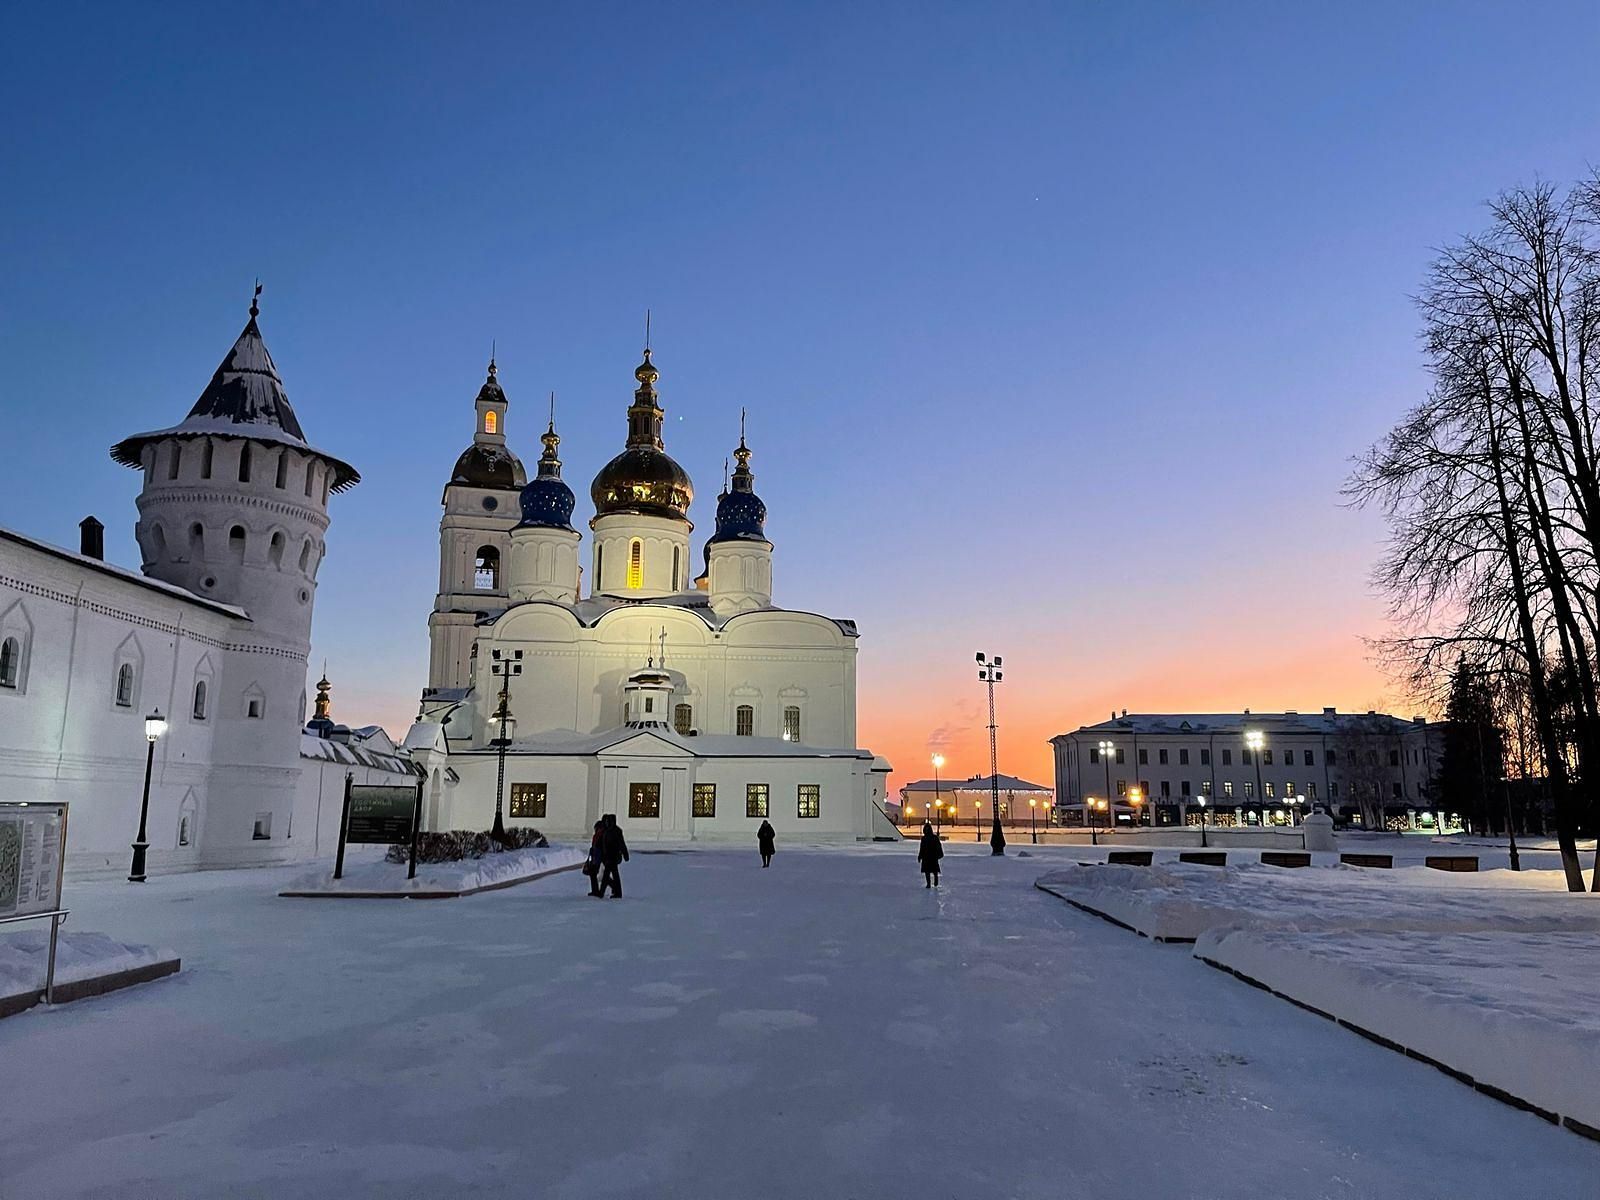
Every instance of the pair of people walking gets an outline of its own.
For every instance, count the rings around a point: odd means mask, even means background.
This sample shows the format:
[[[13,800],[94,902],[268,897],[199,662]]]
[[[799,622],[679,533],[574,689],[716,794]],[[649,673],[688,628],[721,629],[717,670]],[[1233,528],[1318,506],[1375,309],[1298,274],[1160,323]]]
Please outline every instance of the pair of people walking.
[[[925,823],[919,845],[918,862],[925,879],[925,888],[935,888],[939,886],[940,863],[944,854],[942,842],[930,823]]]
[[[608,813],[595,823],[588,858],[582,871],[590,880],[590,897],[604,898],[607,888],[611,889],[612,898],[621,898],[622,893],[619,868],[621,863],[629,860],[629,854],[623,833],[613,813]]]

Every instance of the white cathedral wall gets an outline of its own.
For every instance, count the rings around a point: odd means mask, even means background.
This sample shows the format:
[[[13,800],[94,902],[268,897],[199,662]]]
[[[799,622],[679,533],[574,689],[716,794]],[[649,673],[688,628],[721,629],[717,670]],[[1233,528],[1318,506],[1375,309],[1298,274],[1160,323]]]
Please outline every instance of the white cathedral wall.
[[[521,737],[558,730],[587,734],[623,725],[623,685],[628,675],[661,654],[660,632],[666,630],[665,669],[674,679],[674,703],[688,702],[693,708],[692,726],[700,733],[735,733],[736,709],[743,704],[754,708],[755,736],[782,737],[784,708],[801,708],[801,744],[832,748],[855,748],[855,643],[830,620],[808,614],[768,611],[740,615],[719,631],[709,628],[699,616],[668,605],[615,608],[586,628],[562,605],[533,603],[516,606],[490,628],[480,630],[474,744],[483,744],[491,735],[488,719],[498,702],[498,681],[488,671],[496,648],[508,659],[521,649],[523,673],[511,681],[510,703]]]
[[[755,757],[616,755],[507,754],[504,795],[505,824],[536,827],[553,841],[587,843],[594,821],[611,811],[630,840],[645,842],[660,840],[753,841],[762,818],[746,816],[746,784],[765,784],[769,789],[768,818],[780,836],[803,841],[851,841],[869,836],[871,792],[877,778],[871,772],[871,759],[793,756]],[[485,751],[451,755],[450,763],[460,779],[443,811],[440,828],[488,829],[492,826],[497,772],[497,755]],[[509,816],[512,783],[545,783],[547,800],[546,817],[523,819]],[[655,819],[628,816],[629,784],[650,782],[660,786],[661,812]],[[713,783],[717,788],[715,817],[693,817],[692,796],[696,783]],[[798,787],[811,783],[821,787],[819,818],[798,817]]]
[[[620,513],[598,517],[592,522],[593,546],[591,550],[596,562],[594,593],[607,595],[657,597],[689,590],[691,526],[687,523],[669,518]],[[642,585],[636,589],[628,588],[628,572],[633,541],[641,544]]]

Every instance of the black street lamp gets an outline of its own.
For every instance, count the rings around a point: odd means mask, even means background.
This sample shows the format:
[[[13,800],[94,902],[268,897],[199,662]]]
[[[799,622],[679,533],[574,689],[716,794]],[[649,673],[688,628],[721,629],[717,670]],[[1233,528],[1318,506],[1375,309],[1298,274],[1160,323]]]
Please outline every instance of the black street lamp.
[[[1112,793],[1109,772],[1111,757],[1115,750],[1115,744],[1108,740],[1101,740],[1098,745],[1101,758],[1105,768],[1105,787],[1109,830],[1114,819],[1114,811],[1111,800]]]
[[[520,676],[522,669],[522,650],[512,650],[510,658],[503,658],[500,649],[492,650],[492,674],[501,678],[501,688],[498,706],[490,719],[496,726],[497,736],[490,742],[498,748],[498,768],[494,818],[491,837],[497,844],[503,845],[506,837],[503,819],[503,799],[506,753],[514,735],[516,721],[509,709],[509,681],[514,676]]]
[[[994,695],[994,687],[1004,679],[1001,669],[1002,659],[997,655],[991,662],[983,652],[978,652],[975,659],[979,666],[978,678],[987,684],[991,759],[991,797],[993,808],[990,841],[993,856],[1004,855],[1006,843],[1001,824],[998,782],[996,730]]]
[[[1260,808],[1260,824],[1265,825],[1265,809],[1261,770],[1263,750],[1265,743],[1264,734],[1258,730],[1248,730],[1245,735],[1245,742],[1252,754],[1256,771],[1256,801]]]
[[[1031,838],[1032,844],[1037,844],[1038,840],[1037,823],[1037,799],[1031,796],[1029,800],[1030,810]]]
[[[153,766],[153,757],[156,743],[167,730],[168,724],[157,708],[145,720],[145,734],[147,741],[147,758],[137,839],[132,845],[132,858],[129,882],[146,882],[147,824],[149,799]]]
[[[935,772],[936,792],[936,821],[942,831],[942,813],[943,809],[940,776],[940,772],[945,762],[943,754],[935,753],[931,760]],[[954,806],[952,807],[953,826],[957,824]]]

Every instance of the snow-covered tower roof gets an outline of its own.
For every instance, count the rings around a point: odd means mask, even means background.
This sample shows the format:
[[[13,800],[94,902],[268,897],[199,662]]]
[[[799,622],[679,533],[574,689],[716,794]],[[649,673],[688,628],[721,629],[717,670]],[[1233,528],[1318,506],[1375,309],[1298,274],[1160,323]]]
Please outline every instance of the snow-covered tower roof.
[[[359,482],[360,475],[352,466],[308,444],[257,324],[259,284],[250,306],[248,322],[183,422],[164,429],[135,434],[112,446],[111,457],[120,464],[136,468],[142,466],[142,451],[147,444],[172,438],[213,437],[235,437],[291,446],[325,460],[332,469],[332,491],[341,491]]]

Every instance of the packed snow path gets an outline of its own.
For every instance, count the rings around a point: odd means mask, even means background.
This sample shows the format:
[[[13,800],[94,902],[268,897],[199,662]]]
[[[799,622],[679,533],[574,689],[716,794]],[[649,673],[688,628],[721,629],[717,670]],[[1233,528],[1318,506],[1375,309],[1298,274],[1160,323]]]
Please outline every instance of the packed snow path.
[[[186,969],[170,981],[0,1022],[0,1197],[724,1197],[869,1198],[1486,1197],[1588,1194],[1600,1169],[1600,1148],[1511,1109],[1193,960],[1187,948],[1153,945],[1031,887],[1059,850],[995,860],[952,842],[942,889],[924,891],[910,846],[815,852],[783,847],[765,872],[751,849],[637,855],[624,870],[625,900],[589,900],[576,873],[458,901],[292,901],[273,894],[294,871],[235,872],[70,886],[74,925],[179,949]]]

